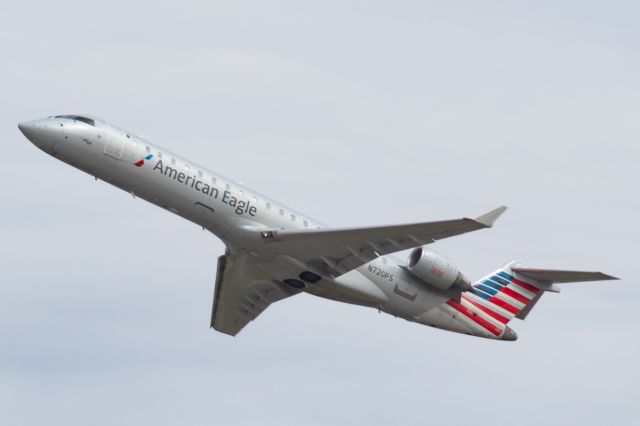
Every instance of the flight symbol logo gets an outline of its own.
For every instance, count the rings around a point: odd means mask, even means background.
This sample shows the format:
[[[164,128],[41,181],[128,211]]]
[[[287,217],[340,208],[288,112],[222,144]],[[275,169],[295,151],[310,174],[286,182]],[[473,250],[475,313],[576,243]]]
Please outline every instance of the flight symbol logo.
[[[153,154],[148,154],[147,156],[133,164],[137,167],[142,167],[144,164],[146,159],[148,161],[152,159],[153,158]]]

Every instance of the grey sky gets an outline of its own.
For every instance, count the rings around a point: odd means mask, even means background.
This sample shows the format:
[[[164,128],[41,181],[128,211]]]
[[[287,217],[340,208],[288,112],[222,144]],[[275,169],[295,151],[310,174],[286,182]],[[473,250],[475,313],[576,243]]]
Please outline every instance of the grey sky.
[[[0,423],[16,425],[251,424],[271,425],[400,424],[635,424],[640,375],[637,308],[640,292],[636,283],[640,138],[640,35],[638,2],[352,2],[176,2],[162,6],[136,1],[9,2],[0,9],[0,134],[6,154],[0,173],[2,204],[0,211]],[[97,115],[332,225],[371,225],[476,215],[504,203],[511,208],[493,229],[447,240],[432,246],[455,261],[470,278],[477,278],[515,257],[531,266],[601,270],[624,278],[618,282],[567,285],[560,295],[546,295],[526,321],[512,324],[521,337],[516,343],[494,342],[435,330],[365,309],[301,295],[273,305],[235,339],[208,329],[217,256],[223,252],[223,244],[197,227],[40,153],[17,131],[17,122],[54,114],[82,112]]]

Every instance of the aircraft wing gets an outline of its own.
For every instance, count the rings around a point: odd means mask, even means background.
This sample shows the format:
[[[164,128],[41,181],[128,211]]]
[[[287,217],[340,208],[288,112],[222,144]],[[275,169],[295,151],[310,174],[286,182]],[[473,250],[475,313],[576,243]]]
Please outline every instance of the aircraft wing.
[[[464,218],[451,220],[375,227],[319,229],[313,230],[287,229],[263,231],[261,233],[264,244],[252,250],[259,255],[269,257],[281,255],[291,256],[306,263],[317,272],[329,276],[339,276],[368,262],[379,256],[432,243],[438,240],[485,228],[490,228],[498,217],[507,209],[504,205],[475,219]]]
[[[220,332],[234,336],[248,324],[264,311],[270,304],[296,294],[300,291],[271,280],[265,273],[256,268],[254,264],[234,255],[219,256],[211,323],[211,327]]]

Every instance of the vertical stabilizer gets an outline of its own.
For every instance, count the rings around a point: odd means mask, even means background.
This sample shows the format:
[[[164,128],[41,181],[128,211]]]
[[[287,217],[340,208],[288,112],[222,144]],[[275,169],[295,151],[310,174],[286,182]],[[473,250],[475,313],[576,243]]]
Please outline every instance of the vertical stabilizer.
[[[465,294],[466,299],[485,313],[501,323],[505,324],[515,317],[523,320],[539,300],[545,290],[551,290],[548,283],[541,283],[519,274],[512,269],[522,265],[516,262],[509,262],[501,268],[483,278],[474,284],[474,290]]]
[[[472,304],[489,316],[503,324],[508,323],[513,317],[524,320],[545,292],[560,292],[559,283],[604,280],[615,280],[615,277],[598,272],[575,271],[528,268],[518,262],[512,261],[473,284],[473,291],[464,293],[464,297]]]

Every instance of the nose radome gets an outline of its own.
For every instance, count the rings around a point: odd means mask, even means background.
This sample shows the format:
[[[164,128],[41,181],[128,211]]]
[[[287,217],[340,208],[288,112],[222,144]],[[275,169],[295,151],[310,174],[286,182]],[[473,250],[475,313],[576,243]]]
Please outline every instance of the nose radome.
[[[19,123],[18,126],[21,132],[30,140],[34,137],[37,131],[38,126],[37,124],[37,120],[30,120],[32,121],[27,121]]]
[[[21,132],[25,135],[28,140],[38,147],[48,152],[53,145],[53,138],[55,135],[51,133],[50,128],[45,122],[47,120],[32,120],[19,123],[18,126]]]

